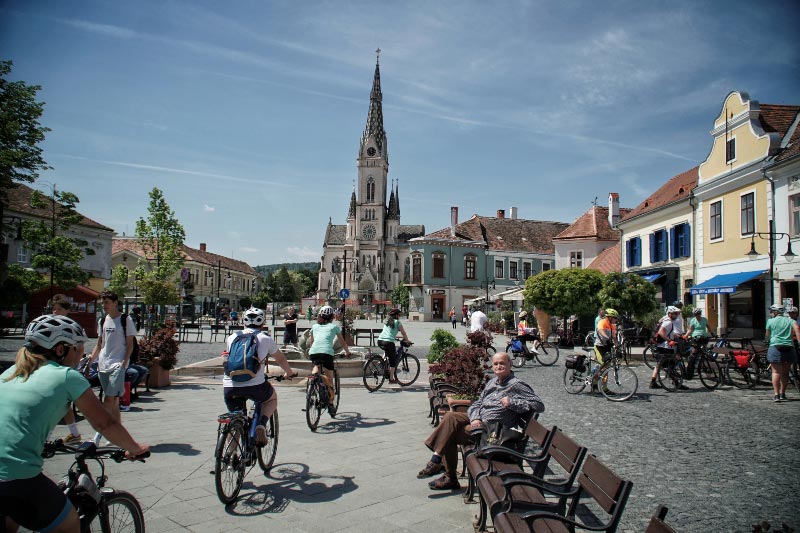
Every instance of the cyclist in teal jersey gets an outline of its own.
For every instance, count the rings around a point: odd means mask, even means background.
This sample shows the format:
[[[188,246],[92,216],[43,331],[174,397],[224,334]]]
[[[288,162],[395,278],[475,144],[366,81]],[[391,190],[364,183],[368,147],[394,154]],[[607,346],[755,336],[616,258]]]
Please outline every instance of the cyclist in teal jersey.
[[[321,365],[324,369],[324,377],[329,393],[329,404],[334,405],[334,364],[333,360],[334,352],[334,342],[337,341],[342,345],[347,356],[352,356],[343,338],[341,328],[333,322],[334,311],[332,307],[325,305],[319,311],[317,317],[317,323],[311,326],[309,342],[311,346],[309,350],[309,357],[315,366],[312,373],[317,373]]]

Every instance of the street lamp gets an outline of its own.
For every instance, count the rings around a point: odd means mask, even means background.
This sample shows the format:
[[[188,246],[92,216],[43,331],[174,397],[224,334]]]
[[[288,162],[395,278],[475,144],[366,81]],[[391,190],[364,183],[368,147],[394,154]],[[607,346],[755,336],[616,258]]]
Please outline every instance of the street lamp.
[[[496,285],[495,281],[489,282],[488,279],[484,282],[481,282],[481,287],[485,287],[485,295],[486,293],[485,302],[485,308],[487,312],[488,310],[489,290],[490,286],[492,290],[496,290]]]
[[[346,248],[343,252],[343,257],[334,259],[335,265],[341,260],[342,268],[342,289],[347,289],[346,285],[347,283],[347,265],[352,263],[354,272],[358,272],[358,258],[353,257],[349,259],[347,257],[347,252]],[[342,315],[341,319],[343,327],[345,324],[346,298],[342,298]]]
[[[774,272],[775,250],[775,241],[787,237],[788,241],[787,250],[783,257],[790,262],[795,258],[796,254],[792,251],[791,244],[791,235],[785,233],[773,231],[773,221],[769,220],[769,232],[754,232],[751,236],[751,246],[750,250],[746,255],[751,260],[757,259],[759,255],[755,248],[754,241],[756,236],[762,239],[768,239],[769,243],[769,250],[768,254],[769,260],[770,300],[771,304],[775,304],[774,295]]]

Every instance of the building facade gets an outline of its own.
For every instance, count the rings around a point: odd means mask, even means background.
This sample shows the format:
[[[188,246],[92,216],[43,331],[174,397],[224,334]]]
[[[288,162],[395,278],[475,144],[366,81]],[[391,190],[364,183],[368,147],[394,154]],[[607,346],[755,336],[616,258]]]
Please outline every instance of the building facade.
[[[358,173],[357,184],[352,193],[347,213],[346,224],[340,225],[333,224],[331,219],[326,227],[318,281],[317,299],[321,302],[337,303],[342,289],[349,291],[348,304],[359,305],[366,309],[378,302],[384,302],[391,291],[400,284],[410,281],[411,261],[408,240],[425,234],[424,225],[402,225],[400,219],[399,185],[388,184],[388,142],[383,122],[381,85],[379,63],[376,63],[367,120],[360,141],[357,163]]]

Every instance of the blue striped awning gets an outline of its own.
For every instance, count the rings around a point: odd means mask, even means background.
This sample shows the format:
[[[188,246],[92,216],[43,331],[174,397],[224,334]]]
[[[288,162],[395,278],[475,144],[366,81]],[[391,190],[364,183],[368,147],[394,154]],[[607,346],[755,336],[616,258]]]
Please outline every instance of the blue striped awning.
[[[690,291],[692,295],[703,294],[712,294],[723,293],[730,294],[735,293],[738,286],[762,275],[765,271],[764,270],[752,271],[718,275],[691,288]]]

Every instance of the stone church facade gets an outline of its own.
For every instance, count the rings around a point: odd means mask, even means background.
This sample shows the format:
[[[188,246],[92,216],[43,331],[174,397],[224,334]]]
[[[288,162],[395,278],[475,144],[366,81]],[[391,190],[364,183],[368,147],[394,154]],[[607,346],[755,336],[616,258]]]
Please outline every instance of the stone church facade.
[[[388,143],[383,121],[379,62],[376,63],[366,125],[361,137],[357,162],[358,180],[351,196],[345,224],[333,224],[331,219],[326,227],[318,283],[317,299],[321,302],[338,303],[340,289],[347,288],[350,293],[347,304],[361,305],[366,310],[371,306],[389,299],[390,292],[398,285],[409,282],[411,269],[409,239],[425,235],[424,225],[401,225],[399,185],[388,182]]]

